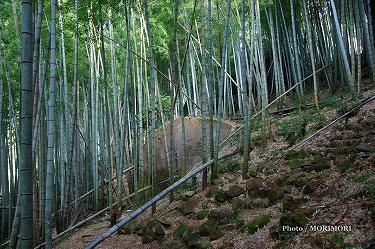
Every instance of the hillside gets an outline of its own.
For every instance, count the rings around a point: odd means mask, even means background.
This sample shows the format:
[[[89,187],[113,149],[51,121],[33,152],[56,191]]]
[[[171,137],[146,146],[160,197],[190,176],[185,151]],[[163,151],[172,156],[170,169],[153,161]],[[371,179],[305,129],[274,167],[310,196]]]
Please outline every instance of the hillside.
[[[346,124],[345,119],[296,150],[290,150],[282,156],[289,146],[284,137],[276,137],[267,143],[266,148],[258,148],[252,151],[251,178],[243,182],[239,169],[239,164],[242,159],[239,155],[220,163],[219,168],[221,173],[215,184],[202,191],[193,184],[187,184],[180,189],[175,201],[170,204],[167,198],[159,203],[156,214],[152,217],[148,211],[125,227],[117,234],[104,241],[98,248],[257,248],[375,248],[375,231],[374,227],[375,215],[375,103],[371,102],[363,107]],[[58,244],[57,248],[71,248],[75,246],[81,248],[108,228],[108,217],[103,217],[80,229]],[[301,228],[304,231],[294,231]]]

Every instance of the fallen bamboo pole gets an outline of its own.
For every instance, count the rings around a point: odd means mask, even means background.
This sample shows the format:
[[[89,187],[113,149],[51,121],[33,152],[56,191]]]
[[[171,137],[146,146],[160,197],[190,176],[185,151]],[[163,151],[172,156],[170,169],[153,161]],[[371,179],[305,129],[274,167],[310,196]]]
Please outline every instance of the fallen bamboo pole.
[[[366,104],[374,100],[375,99],[375,95],[372,96],[367,98],[362,101],[356,106],[344,114],[332,121],[328,124],[323,127],[314,133],[304,140],[290,148],[289,150],[297,149],[298,148],[318,135],[322,132],[330,127],[353,112],[360,108]]]
[[[97,217],[105,212],[109,210],[109,206],[92,215],[85,219],[86,220],[81,221],[73,226],[70,227],[62,232],[58,234],[54,237],[51,239],[54,241],[77,228],[78,228],[89,221],[96,218]],[[120,201],[121,203],[130,198],[136,195],[136,193],[132,193],[125,197]],[[152,186],[147,186],[147,187],[140,189],[137,193],[137,194],[148,190],[151,189]],[[169,178],[166,179],[161,181],[156,185],[158,185],[167,182],[171,179]],[[46,244],[44,243],[43,243],[34,248],[34,249],[38,249],[44,246]],[[0,248],[3,248],[4,245],[4,247],[10,242],[8,241],[2,245],[1,246]],[[112,204],[112,207],[114,207],[119,203],[117,202],[116,202]]]
[[[306,77],[297,83],[292,87],[282,94],[268,104],[265,108],[265,109],[269,109],[271,106],[288,93],[301,84],[305,81],[313,76],[313,74],[310,74],[310,75]],[[223,141],[226,141],[233,137],[238,131],[242,130],[244,126],[242,125],[240,126],[239,126],[237,130],[234,132],[225,140]],[[315,74],[316,74],[326,68],[333,64],[332,62],[324,66],[315,72]],[[258,115],[262,113],[262,111],[263,110],[259,111],[253,116],[252,116],[250,120],[251,120],[255,119]],[[220,144],[221,145],[224,143]]]

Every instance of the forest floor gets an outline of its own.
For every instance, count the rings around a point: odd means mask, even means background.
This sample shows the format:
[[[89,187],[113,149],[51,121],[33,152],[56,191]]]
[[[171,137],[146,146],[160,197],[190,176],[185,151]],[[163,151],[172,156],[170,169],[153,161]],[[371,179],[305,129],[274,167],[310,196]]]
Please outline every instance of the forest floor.
[[[176,200],[172,203],[166,198],[158,204],[157,213],[152,218],[149,210],[96,248],[132,248],[136,249],[147,248],[219,248],[223,249],[238,248],[375,248],[375,102],[369,102],[355,116],[332,127],[298,149],[283,153],[290,146],[285,137],[276,135],[263,146],[256,147],[251,153],[251,162],[250,179],[242,181],[240,167],[242,157],[239,155],[221,162],[219,168],[221,174],[214,184],[202,191],[191,185],[185,186],[175,194]],[[57,244],[56,248],[81,248],[108,229],[109,217],[104,216],[78,229]],[[331,116],[339,115],[332,111]],[[323,225],[329,231],[323,231]]]

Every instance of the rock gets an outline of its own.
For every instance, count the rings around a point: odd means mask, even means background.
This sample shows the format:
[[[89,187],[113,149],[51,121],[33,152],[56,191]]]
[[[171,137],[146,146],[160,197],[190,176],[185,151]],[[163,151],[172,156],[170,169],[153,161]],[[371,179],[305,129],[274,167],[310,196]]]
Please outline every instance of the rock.
[[[334,148],[341,147],[343,146],[343,141],[341,140],[334,140],[330,142],[330,146]]]
[[[365,122],[365,125],[372,128],[375,127],[375,118],[374,117],[370,117],[372,118],[368,118]]]
[[[258,189],[262,187],[262,180],[257,178],[252,178],[254,179],[250,179],[246,181],[246,190],[250,191]]]
[[[350,146],[347,146],[343,147],[335,148],[334,151],[336,155],[343,155],[348,154],[354,152],[355,148],[356,147]]]
[[[311,180],[313,181],[308,182],[305,186],[303,190],[303,193],[308,194],[312,194],[316,190],[318,186],[318,182],[315,180]]]
[[[182,212],[184,215],[188,215],[194,212],[194,210],[198,204],[199,202],[199,198],[196,196],[194,196],[190,198],[186,201],[184,206]]]
[[[140,235],[144,235],[145,231],[144,226],[145,228],[144,224],[140,223],[136,223],[134,227],[134,231],[136,234],[142,236]]]
[[[361,143],[361,139],[349,139],[344,141],[343,142],[343,146],[355,146],[360,144]]]
[[[347,125],[347,129],[356,131],[360,131],[362,129],[362,125],[352,122],[354,123],[348,123]]]
[[[304,166],[300,169],[305,172],[310,172],[314,171],[316,172],[320,172],[326,169],[329,169],[331,164],[327,163],[322,162],[322,163],[307,165]]]
[[[215,200],[219,202],[225,202],[228,198],[228,194],[223,188],[219,188],[213,195]]]
[[[286,195],[283,199],[283,210],[284,212],[289,211],[293,211],[297,210],[300,206],[301,205],[306,202],[306,199],[302,198],[293,198],[292,196],[288,195]]]
[[[161,218],[157,218],[157,221],[165,227],[167,228],[171,227],[171,223],[169,222],[165,219]]]
[[[236,184],[231,186],[230,185],[228,192],[228,196],[231,198],[240,196],[244,191],[244,189],[240,186]]]
[[[270,204],[270,202],[268,198],[256,198],[251,200],[250,201],[249,206],[255,208],[265,208],[269,206]]]
[[[232,231],[237,229],[237,225],[235,224],[227,224],[219,226],[220,230],[225,231]]]
[[[342,137],[342,132],[338,131],[336,131],[332,136],[330,140],[332,141],[335,140],[342,140],[343,136]]]
[[[164,236],[165,234],[165,232],[163,227],[159,222],[155,227],[155,234],[159,236]]]
[[[127,224],[123,227],[122,226],[121,233],[126,234],[130,234],[135,233],[135,224],[131,222]]]
[[[184,193],[183,196],[185,200],[189,199],[190,197],[194,196],[195,192],[196,191],[188,191]]]
[[[302,159],[306,157],[306,155],[305,151],[288,150],[285,155],[285,159],[287,160],[298,159]]]
[[[286,184],[287,182],[288,175],[284,173],[280,175],[276,180],[276,182],[275,180],[277,186],[282,186]]]
[[[288,160],[287,162],[287,166],[291,169],[293,169],[300,168],[302,163],[303,162],[299,159],[291,159],[293,160]]]
[[[250,167],[248,171],[248,175],[252,177],[256,177],[257,175],[257,168],[255,167]]]
[[[153,238],[155,241],[158,237],[155,232],[154,229],[155,228],[147,227],[145,231],[145,235],[144,233],[145,236],[149,236]]]
[[[231,249],[235,248],[234,246],[234,242],[230,241],[220,241],[220,247],[219,245],[218,249]]]
[[[304,185],[311,181],[312,179],[316,178],[316,174],[303,172],[299,172],[301,173],[293,174],[290,176],[289,176],[287,180],[289,184],[293,185],[297,187],[303,186]]]
[[[196,243],[196,245],[195,245],[197,249],[207,249],[211,248],[211,244],[210,241],[206,240],[201,238],[202,239],[199,239]]]
[[[178,240],[173,239],[171,240],[166,241],[162,244],[161,249],[175,249],[177,248],[182,249],[186,249],[187,247],[187,246]]]
[[[328,153],[326,157],[327,160],[333,160],[337,157],[332,153]]]
[[[211,221],[208,221],[204,223],[199,227],[199,232],[201,236],[207,236],[212,240],[216,240],[223,236],[223,234],[219,227],[215,222]]]
[[[361,143],[360,145],[356,147],[356,150],[361,152],[374,153],[375,153],[375,144],[367,143]]]
[[[179,238],[183,238],[181,237],[185,234],[183,233],[187,233],[191,232],[191,229],[185,224],[180,224],[176,229],[173,234],[174,237]]]
[[[276,200],[282,199],[284,195],[284,193],[283,189],[275,187],[271,189],[270,189],[268,193],[267,198],[268,198],[270,203],[274,203],[278,201]]]
[[[215,208],[210,210],[208,218],[212,220],[219,220],[224,218],[232,214],[231,210],[224,208]]]
[[[246,199],[241,197],[237,197],[233,198],[231,202],[232,208],[233,210],[237,210],[244,209],[247,205]]]
[[[243,231],[241,232],[246,232],[250,234],[254,234],[259,229],[263,228],[264,226],[268,224],[268,223],[271,219],[271,215],[269,214],[265,214],[267,215],[260,216],[249,222],[244,225],[241,230]]]
[[[262,188],[254,190],[248,192],[249,196],[249,197],[256,198],[260,197],[261,198],[267,198],[269,194],[270,190],[265,188]]]
[[[280,226],[287,226],[294,227],[296,226],[304,228],[308,222],[308,218],[310,218],[314,212],[314,210],[312,209],[302,209],[304,210],[297,211],[292,213],[284,214],[280,217]]]
[[[142,238],[142,243],[145,244],[146,244],[150,243],[154,241],[153,237],[148,235],[143,235]]]
[[[196,211],[196,216],[198,220],[201,220],[207,217],[209,213],[209,211],[207,210],[202,210],[197,212]]]
[[[190,247],[195,246],[196,244],[196,243],[200,237],[200,235],[198,231],[194,231],[192,232],[188,232],[184,233],[183,237],[183,241]]]

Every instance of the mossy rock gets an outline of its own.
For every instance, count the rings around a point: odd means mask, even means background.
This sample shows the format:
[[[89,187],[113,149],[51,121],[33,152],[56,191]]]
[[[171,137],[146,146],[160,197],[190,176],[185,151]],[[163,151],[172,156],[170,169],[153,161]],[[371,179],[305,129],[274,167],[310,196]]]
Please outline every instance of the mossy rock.
[[[348,170],[350,167],[351,169],[352,163],[348,162],[337,162],[336,165],[339,170],[339,171],[344,172]]]
[[[288,183],[287,178],[288,180],[289,175],[285,173],[282,174],[277,178],[275,182],[277,186],[283,186],[287,184]]]
[[[293,198],[292,196],[288,195],[286,195],[283,199],[283,210],[284,212],[289,211],[294,211],[298,209],[302,204],[306,203],[307,199],[305,198]]]
[[[183,241],[190,247],[195,246],[197,241],[198,241],[201,236],[199,232],[197,231],[193,231],[191,232],[185,232],[182,237]]]
[[[244,225],[243,226],[241,229],[242,232],[246,232],[250,234],[254,234],[254,233],[268,224],[271,219],[271,215],[270,214],[266,214],[262,216],[260,216],[249,222]]]
[[[231,202],[232,208],[234,210],[238,210],[246,208],[248,203],[246,199],[243,197],[237,197],[233,198]]]
[[[244,194],[244,189],[239,185],[237,184],[233,184],[235,185],[231,185],[228,190],[228,196],[231,198],[237,197],[241,195],[243,192]]]
[[[288,160],[298,159],[302,159],[306,157],[306,152],[304,151],[288,150],[286,154],[285,155],[285,159]]]
[[[179,240],[173,239],[169,240],[168,240],[162,243],[164,244],[161,245],[161,249],[177,249],[175,248],[183,249],[187,249],[188,247]]]
[[[202,239],[200,239],[196,242],[195,247],[198,249],[207,249],[212,248],[211,243],[211,242],[207,240],[200,238]]]
[[[310,172],[312,173],[302,172],[298,172],[300,173],[293,174],[287,178],[288,183],[297,187],[301,187],[301,186],[305,185],[313,179],[317,178],[316,177],[316,173]]]
[[[280,217],[280,226],[300,227],[304,227],[306,226],[308,222],[308,218],[310,218],[314,212],[314,210],[312,209],[302,209],[304,210],[297,211],[292,213],[284,214]]]
[[[292,159],[288,161],[287,164],[288,167],[293,170],[294,169],[300,168],[302,164],[301,160],[299,159]]]
[[[222,231],[219,226],[215,222],[211,221],[208,221],[204,223],[199,227],[199,232],[201,236],[207,236],[212,240],[216,240],[222,237],[223,235]]]
[[[254,198],[256,199],[251,199],[249,202],[249,207],[254,208],[265,208],[270,206],[270,203],[269,198]]]
[[[213,196],[216,201],[221,202],[225,202],[228,198],[228,194],[223,188],[219,188],[216,192],[214,192]]]
[[[257,175],[257,168],[255,167],[250,167],[248,171],[248,175],[252,177],[256,177]]]
[[[136,232],[136,225],[135,227],[136,223],[134,221],[133,219],[133,221],[129,223],[122,227],[121,231],[120,229],[120,234],[128,234],[126,235],[132,234]]]
[[[180,224],[176,229],[173,234],[174,237],[178,238],[182,238],[184,234],[184,233],[189,232],[191,232],[191,229],[185,224]]]
[[[331,238],[329,242],[329,248],[337,249],[354,248],[356,247],[354,245],[350,243],[346,243],[345,240],[344,234],[340,233],[334,233],[331,237]]]
[[[223,219],[227,217],[230,217],[233,213],[230,209],[224,208],[215,208],[210,210],[208,217],[210,220],[214,220],[217,221]]]
[[[198,205],[199,201],[199,197],[195,196],[192,196],[192,197],[188,199],[185,203],[185,204],[182,209],[183,216],[184,215],[188,215],[193,213],[196,206]]]
[[[268,198],[270,203],[272,204],[276,203],[276,202],[284,197],[284,189],[282,188],[275,187],[271,188],[268,192],[267,198]]]
[[[303,190],[303,193],[308,194],[310,194],[314,193],[318,186],[318,182],[317,180],[313,180],[309,182],[305,185],[305,186]]]
[[[207,210],[202,210],[197,212],[196,211],[196,216],[198,220],[201,220],[207,217],[209,213],[209,211]]]
[[[167,219],[161,218],[157,218],[157,221],[162,225],[167,228],[171,227],[171,223],[166,220]]]
[[[246,182],[246,190],[249,191],[255,190],[261,188],[262,186],[262,180],[257,178],[252,178],[254,179],[248,179]]]
[[[363,188],[362,192],[368,199],[368,209],[371,213],[372,214],[371,217],[372,220],[375,221],[375,182],[371,181],[366,183],[368,184]]]
[[[148,235],[143,235],[142,238],[142,244],[146,244],[150,243],[154,241],[154,238],[152,236]]]

